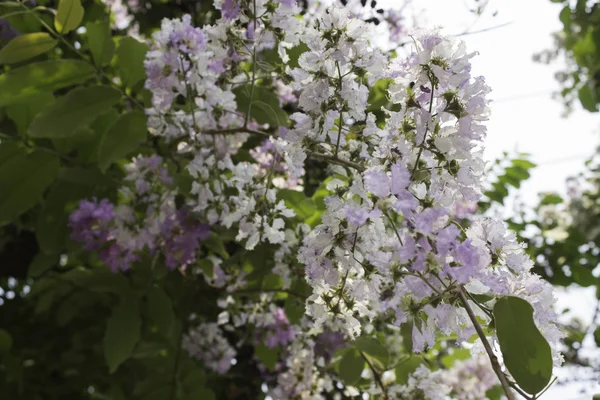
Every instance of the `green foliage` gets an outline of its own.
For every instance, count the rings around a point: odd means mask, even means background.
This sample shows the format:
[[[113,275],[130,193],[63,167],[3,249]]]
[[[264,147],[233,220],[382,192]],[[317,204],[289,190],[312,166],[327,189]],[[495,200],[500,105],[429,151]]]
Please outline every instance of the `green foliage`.
[[[60,0],[56,15],[54,21],[54,26],[58,33],[65,34],[77,28],[83,19],[84,14],[84,10],[81,4],[80,0]]]
[[[365,361],[359,351],[353,348],[352,348],[345,352],[340,362],[339,367],[339,375],[343,382],[349,385],[355,384],[360,378],[361,374],[364,369],[365,365]]]
[[[6,224],[15,219],[38,203],[41,199],[44,191],[51,184],[58,172],[59,162],[56,156],[40,151],[35,151],[29,154],[15,149],[14,156],[7,159],[0,160],[0,225]],[[7,146],[0,143],[0,147]]]
[[[525,300],[512,296],[508,296],[496,301],[493,312],[497,335],[505,365],[520,387],[529,393],[535,395],[544,389],[549,383],[552,377],[552,354],[549,344],[536,326],[533,319],[533,307]]]
[[[279,100],[272,90],[256,84],[252,90],[252,85],[248,84],[233,90],[239,108],[243,110],[250,110],[249,116],[261,124],[268,124],[272,127],[287,126],[288,122],[288,116],[286,112],[280,108]]]
[[[84,61],[74,60],[61,59],[57,60],[51,60],[28,64],[22,67],[12,70],[0,75],[0,107],[18,103],[30,96],[44,92],[48,92],[74,85],[82,83],[92,78],[95,74],[94,67]]]
[[[142,322],[140,318],[139,299],[131,295],[123,297],[119,305],[108,320],[104,337],[104,351],[106,362],[109,368],[109,373],[114,373],[120,365],[132,355],[134,349],[140,338],[140,334]]]
[[[426,362],[425,361],[422,356],[412,355],[405,359],[406,360],[401,360],[395,368],[396,379],[397,383],[402,384],[407,384],[410,375],[421,365]]]
[[[119,42],[118,47],[116,52],[120,78],[127,87],[133,87],[137,84],[145,79],[146,75],[143,62],[148,49],[147,45],[136,40],[130,37],[124,37]]]
[[[38,33],[31,33],[16,37],[0,50],[0,64],[13,64],[25,61],[49,51],[55,47],[58,42],[46,33],[40,32]]]
[[[86,30],[88,38],[88,42],[95,64],[99,66],[103,66],[109,64],[112,59],[115,52],[115,45],[111,35],[110,28],[108,20],[104,20],[100,21],[92,22],[86,24]]]
[[[44,109],[32,122],[28,130],[29,136],[37,138],[67,138],[77,133],[79,128],[87,127],[99,116],[109,111],[111,107],[118,103],[121,98],[121,93],[117,90],[108,86],[91,86],[91,87],[72,89],[67,95],[58,99],[52,104]]]
[[[101,170],[106,170],[111,163],[122,158],[137,148],[140,142],[146,138],[147,132],[145,115],[139,111],[135,111],[121,114],[117,120],[108,127],[103,133],[98,150],[98,164]]]

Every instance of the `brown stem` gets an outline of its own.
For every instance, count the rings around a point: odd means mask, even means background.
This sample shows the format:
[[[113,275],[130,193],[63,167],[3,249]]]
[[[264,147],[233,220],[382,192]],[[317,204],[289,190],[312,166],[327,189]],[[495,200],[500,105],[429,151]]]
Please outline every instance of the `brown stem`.
[[[497,358],[492,349],[473,311],[469,305],[468,300],[465,295],[462,287],[459,287],[458,292],[461,301],[482,342],[490,360],[493,369],[499,379],[508,400],[516,400],[510,388],[510,385],[505,375],[502,370]]]

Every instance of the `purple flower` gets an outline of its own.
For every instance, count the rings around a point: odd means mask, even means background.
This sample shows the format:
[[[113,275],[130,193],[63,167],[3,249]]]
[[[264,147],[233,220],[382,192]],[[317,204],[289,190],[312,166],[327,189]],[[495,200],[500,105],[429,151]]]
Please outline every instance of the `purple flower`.
[[[256,344],[261,342],[261,337],[264,337],[267,347],[273,348],[279,345],[284,346],[286,345],[294,339],[295,333],[286,316],[285,311],[281,308],[277,308],[273,314],[274,322],[264,327],[258,328],[255,340]]]
[[[0,19],[0,40],[3,41],[7,42],[18,36],[19,36],[19,32],[17,31],[7,19]]]
[[[222,15],[224,19],[230,20],[235,19],[239,14],[240,10],[240,6],[237,0],[224,0],[222,5],[221,12]]]
[[[343,334],[339,332],[327,331],[324,332],[317,335],[315,339],[315,344],[314,351],[316,356],[324,358],[326,362],[330,361],[335,353],[340,349],[346,346],[346,341]]]
[[[109,240],[110,230],[109,226],[115,215],[113,206],[107,199],[103,199],[99,202],[95,199],[91,201],[84,200],[80,202],[79,207],[70,214],[68,225],[71,229],[71,239],[84,245],[84,249],[88,251],[97,250]]]
[[[346,219],[355,226],[359,227],[365,224],[369,216],[369,212],[361,207],[354,205],[347,205],[343,208],[346,214]]]
[[[161,231],[165,238],[163,250],[167,267],[172,270],[178,268],[191,264],[196,261],[196,251],[199,245],[200,241],[205,239],[209,236],[210,232],[208,225],[203,224],[190,220],[185,210],[180,210],[176,214],[169,218],[167,218],[161,227]]]
[[[436,245],[439,255],[445,255],[457,244],[455,243],[459,233],[459,229],[454,225],[450,225],[438,232],[436,239]]]
[[[139,256],[130,250],[123,248],[114,242],[102,249],[99,254],[99,257],[102,262],[109,266],[114,273],[121,271],[126,271],[130,269],[132,263],[139,260]]]
[[[439,208],[426,208],[422,213],[415,216],[415,226],[416,230],[428,236],[432,231],[434,223],[441,217],[447,214],[446,210]]]
[[[364,180],[366,188],[377,197],[382,198],[389,196],[390,192],[390,182],[388,177],[385,172],[371,170],[364,172]]]
[[[404,165],[395,164],[391,168],[391,193],[395,195],[399,195],[403,193],[408,186],[410,182],[410,174]]]
[[[191,16],[188,13],[181,18],[181,24],[176,27],[169,37],[171,45],[176,48],[185,53],[189,53],[200,50],[204,50],[206,43],[204,33],[200,28],[196,28],[191,25]]]

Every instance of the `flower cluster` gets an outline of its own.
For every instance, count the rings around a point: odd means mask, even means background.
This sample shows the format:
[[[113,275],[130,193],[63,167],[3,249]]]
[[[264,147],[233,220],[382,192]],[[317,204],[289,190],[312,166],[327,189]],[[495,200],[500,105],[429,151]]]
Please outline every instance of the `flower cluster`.
[[[80,202],[79,207],[71,213],[69,220],[72,240],[82,243],[86,251],[98,251],[99,258],[115,272],[128,270],[134,262],[138,261],[142,252],[147,251],[152,254],[158,251],[164,255],[167,267],[171,269],[184,267],[195,262],[197,249],[201,240],[206,239],[210,232],[208,226],[193,219],[189,212],[184,209],[175,209],[175,192],[167,188],[172,184],[172,179],[162,165],[162,159],[156,155],[149,157],[139,157],[126,166],[127,173],[125,180],[128,184],[120,188],[121,202],[116,207],[106,199]]]
[[[202,261],[211,265],[212,277],[203,272],[207,284],[224,290],[217,323],[206,322],[191,330],[182,342],[186,351],[214,371],[223,373],[231,367],[236,351],[222,335],[222,330],[254,332],[244,340],[270,348],[287,347],[280,360],[283,369],[268,392],[274,399],[319,399],[341,387],[349,397],[360,394],[355,387],[341,384],[336,371],[327,367],[337,356],[335,350],[373,332],[376,325],[387,333],[408,327],[414,353],[433,348],[440,334],[455,336],[460,344],[480,334],[473,347],[476,361],[460,364],[448,375],[419,366],[406,385],[384,385],[371,370],[369,394],[413,398],[416,390],[422,398],[440,399],[452,393],[462,399],[456,380],[472,370],[481,378],[470,386],[475,399],[496,382],[488,370],[483,369],[478,351],[488,339],[474,325],[491,323],[494,303],[504,296],[519,296],[533,305],[535,323],[551,346],[555,365],[562,361],[557,345],[562,335],[557,326],[552,288],[530,272],[533,263],[501,221],[471,215],[481,192],[484,165],[482,153],[489,109],[485,79],[471,75],[471,57],[463,43],[441,36],[439,32],[415,32],[412,53],[393,59],[372,44],[372,27],[338,6],[300,20],[294,0],[215,0],[220,17],[213,25],[193,27],[191,17],[164,21],[146,58],[146,87],[152,94],[152,107],[147,110],[149,132],[177,148],[171,156],[183,161],[182,174],[191,181],[189,193],[178,193],[160,157],[139,157],[127,166],[126,186],[121,189],[118,207],[105,200],[85,202],[71,216],[72,237],[90,251],[99,250],[101,259],[115,270],[125,270],[145,251],[162,254],[169,269],[188,266],[197,271],[197,248],[210,230],[225,232],[240,255],[224,261],[216,255]],[[329,177],[320,187],[323,209],[316,211],[316,202],[303,195],[308,159],[320,162]],[[291,296],[306,298],[304,316],[292,325],[280,305]],[[377,90],[388,104],[374,108],[371,97]],[[258,263],[244,258],[260,252],[268,254]],[[247,293],[264,291],[256,296],[237,296],[248,284]],[[266,60],[267,54],[278,59],[271,65]]]

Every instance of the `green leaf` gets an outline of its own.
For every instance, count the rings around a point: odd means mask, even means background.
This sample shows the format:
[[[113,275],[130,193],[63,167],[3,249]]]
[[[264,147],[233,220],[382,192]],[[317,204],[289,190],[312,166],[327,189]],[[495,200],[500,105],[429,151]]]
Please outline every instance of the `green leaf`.
[[[47,106],[54,101],[54,96],[48,92],[42,92],[29,97],[23,101],[12,105],[6,108],[6,112],[9,118],[14,122],[17,127],[18,132],[22,135],[26,134],[30,124],[37,115]]]
[[[207,388],[201,388],[195,390],[185,397],[183,398],[186,400],[214,400],[216,399],[215,395],[212,390],[211,390]]]
[[[511,295],[498,300],[494,306],[493,312],[498,339],[505,365],[520,387],[530,394],[536,394],[545,388],[551,379],[553,366],[551,349],[548,343],[536,326],[533,317],[533,307],[525,300]]]
[[[414,321],[409,316],[409,320],[405,322],[400,325],[400,330],[401,336],[403,340],[403,345],[407,353],[411,354],[413,351],[412,330],[413,332]]]
[[[48,92],[84,82],[92,78],[95,74],[94,68],[89,64],[85,62],[76,60],[51,60],[42,62],[29,64],[22,67],[8,71],[0,76],[0,107],[20,102],[29,96],[43,92]]]
[[[28,270],[28,276],[35,278],[39,277],[48,270],[58,263],[58,256],[56,255],[45,254],[40,251],[34,258],[30,264]]]
[[[174,321],[175,317],[171,300],[164,291],[164,290],[157,286],[154,286],[147,292],[146,297],[148,310],[148,314],[159,332],[165,337],[169,337],[172,331]]]
[[[285,301],[285,305],[284,309],[287,317],[291,324],[297,324],[304,315],[306,311],[305,306],[305,302],[300,299],[296,296],[289,296]]]
[[[303,220],[307,219],[313,215],[317,209],[313,202],[311,198],[306,197],[303,192],[287,189],[282,189],[277,192],[277,196],[278,200],[284,200],[287,207],[295,212],[297,216]]]
[[[123,114],[109,127],[103,135],[98,151],[98,164],[103,172],[114,162],[124,157],[138,147],[140,142],[145,141],[147,133],[146,122],[146,117],[143,112],[134,111]]]
[[[51,184],[58,172],[59,166],[59,162],[58,158],[45,152],[36,151],[28,155],[20,154],[0,166],[0,225],[4,224],[13,220],[31,208],[41,200],[43,192]]]
[[[591,112],[598,112],[598,102],[593,91],[589,85],[584,85],[579,89],[578,96],[581,103],[584,109]]]
[[[279,358],[279,350],[276,348],[270,348],[264,345],[259,344],[254,346],[254,352],[257,357],[268,369],[273,370],[275,369],[277,362]]]
[[[144,65],[145,56],[149,49],[147,45],[136,40],[130,37],[125,37],[120,40],[117,52],[119,72],[121,79],[126,86],[132,87],[137,83],[145,79],[146,75]]]
[[[38,138],[66,138],[75,135],[78,129],[85,127],[92,123],[97,117],[109,111],[113,105],[117,104],[121,98],[121,93],[117,90],[108,86],[91,86],[93,87],[78,88],[74,89],[43,110],[32,122],[28,130],[30,136]]]
[[[594,337],[597,347],[600,347],[600,327],[597,327],[594,332]]]
[[[104,355],[111,374],[114,373],[123,362],[130,358],[136,345],[140,338],[141,327],[142,323],[139,310],[139,300],[133,297],[124,298],[119,305],[115,308],[107,324],[104,337]]]
[[[109,64],[115,52],[115,46],[111,34],[109,22],[107,19],[103,21],[91,22],[86,25],[86,29],[89,47],[96,65],[101,66]]]
[[[5,354],[9,353],[12,347],[13,341],[12,337],[9,332],[3,329],[0,329],[0,354]]]
[[[0,64],[12,64],[22,62],[42,54],[52,49],[57,45],[57,41],[48,34],[41,32],[36,33],[31,33],[15,37],[5,46],[0,51]]]
[[[345,353],[340,362],[339,367],[339,373],[340,377],[346,384],[351,385],[355,384],[359,380],[364,367],[365,362],[364,359],[356,349],[350,349]]]
[[[39,213],[35,232],[40,249],[45,253],[50,254],[54,254],[58,253],[64,248],[69,230],[67,225],[69,213],[76,205],[80,199],[85,198],[88,193],[91,193],[91,188],[82,185],[74,184],[63,181],[57,181],[48,192],[41,212]]]
[[[412,355],[407,359],[398,363],[398,364],[395,368],[396,382],[400,384],[407,384],[410,376],[420,365],[426,363],[422,356]]]
[[[540,201],[540,205],[551,205],[560,204],[564,201],[560,195],[553,193],[548,193],[543,196]]]
[[[357,349],[376,359],[381,365],[380,365],[383,370],[386,367],[388,362],[389,356],[387,349],[379,342],[379,340],[373,337],[368,337],[360,337],[355,340],[354,345]]]
[[[260,124],[268,124],[272,127],[285,126],[288,124],[288,114],[280,107],[278,97],[268,88],[256,85],[251,91],[251,85],[247,84],[233,90],[236,97],[236,101],[238,105],[238,109],[245,113],[248,110],[250,102],[250,94],[252,91],[252,106],[250,110],[250,117]]]
[[[83,19],[84,10],[81,4],[80,0],[60,0],[54,22],[55,29],[60,33],[65,34],[77,28]]]

